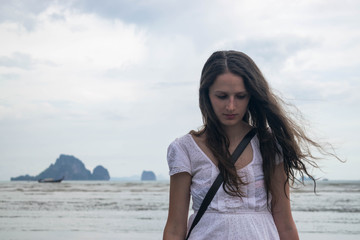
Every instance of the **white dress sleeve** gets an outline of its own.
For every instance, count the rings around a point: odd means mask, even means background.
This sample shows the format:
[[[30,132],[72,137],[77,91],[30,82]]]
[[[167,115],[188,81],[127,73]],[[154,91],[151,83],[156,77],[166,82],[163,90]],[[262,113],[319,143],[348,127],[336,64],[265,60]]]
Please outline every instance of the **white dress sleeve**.
[[[187,154],[179,143],[177,139],[169,145],[167,152],[167,158],[169,169],[169,175],[171,176],[178,173],[182,172],[186,172],[190,174],[191,174],[191,167],[190,160],[188,154]]]

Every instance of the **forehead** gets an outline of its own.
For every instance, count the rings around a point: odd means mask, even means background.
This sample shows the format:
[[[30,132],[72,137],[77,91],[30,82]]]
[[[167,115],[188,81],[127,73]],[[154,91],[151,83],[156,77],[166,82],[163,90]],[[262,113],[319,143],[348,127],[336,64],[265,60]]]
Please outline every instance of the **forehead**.
[[[212,85],[211,85],[209,90],[212,91],[234,92],[245,92],[246,90],[245,85],[243,80],[240,76],[227,72],[229,73],[225,73],[218,76],[217,77]]]

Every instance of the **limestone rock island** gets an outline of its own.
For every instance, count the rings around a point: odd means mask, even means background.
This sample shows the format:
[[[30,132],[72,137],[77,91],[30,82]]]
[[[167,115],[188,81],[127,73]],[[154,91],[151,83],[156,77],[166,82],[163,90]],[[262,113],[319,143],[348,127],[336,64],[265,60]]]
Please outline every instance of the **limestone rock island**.
[[[156,176],[154,172],[150,171],[143,171],[141,177],[141,181],[156,181]]]
[[[51,164],[48,168],[36,176],[30,176],[28,175],[11,178],[11,181],[37,181],[40,179],[50,178],[57,179],[64,178],[64,180],[109,180],[110,176],[108,170],[101,166],[96,166],[92,173],[86,168],[82,161],[73,156],[61,154],[59,158],[56,160],[55,164]]]

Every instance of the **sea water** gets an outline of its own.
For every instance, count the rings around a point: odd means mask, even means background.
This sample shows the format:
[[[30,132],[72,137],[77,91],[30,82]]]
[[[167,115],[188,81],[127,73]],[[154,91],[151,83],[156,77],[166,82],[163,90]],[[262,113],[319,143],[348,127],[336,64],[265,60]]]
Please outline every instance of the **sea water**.
[[[102,182],[64,181],[60,183],[14,182],[0,182],[0,240],[50,239],[54,240],[73,239],[127,239],[134,240],[141,239],[148,240],[162,239],[162,232],[167,218],[169,185],[168,181],[150,182]],[[299,231],[300,238],[305,240],[334,239],[360,239],[360,181],[329,181],[318,183],[317,194],[314,194],[312,184],[308,184],[304,187],[292,190],[291,197],[293,216]]]

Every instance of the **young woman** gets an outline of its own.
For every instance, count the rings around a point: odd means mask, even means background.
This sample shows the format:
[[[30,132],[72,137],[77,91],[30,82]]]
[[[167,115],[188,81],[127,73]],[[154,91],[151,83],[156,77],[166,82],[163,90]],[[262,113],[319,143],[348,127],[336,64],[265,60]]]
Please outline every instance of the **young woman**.
[[[198,240],[204,239],[221,240],[268,240],[285,239],[294,240],[299,239],[296,227],[291,214],[289,186],[295,180],[295,172],[312,177],[307,170],[306,163],[316,166],[308,146],[313,146],[321,149],[321,146],[307,137],[301,127],[290,118],[281,107],[279,98],[272,93],[266,80],[252,59],[243,53],[235,51],[220,51],[212,54],[205,64],[202,71],[199,94],[200,106],[204,124],[201,130],[193,131],[171,143],[168,149],[168,162],[170,170],[170,194],[169,213],[163,236],[165,240],[185,239],[188,231],[205,195],[219,173],[223,176],[224,181],[199,222],[191,233],[189,239]],[[256,131],[256,135],[247,146],[234,165],[229,162],[232,153],[244,136],[254,127]],[[192,198],[194,214],[188,218],[190,194]]]

